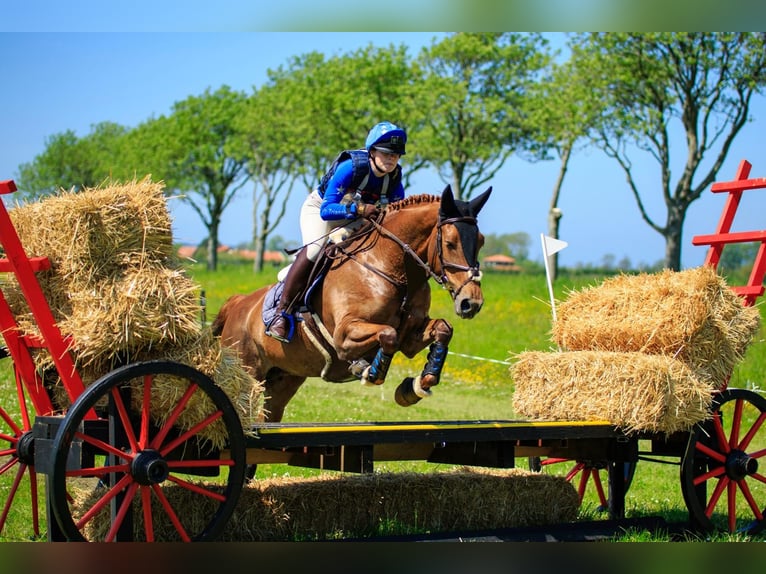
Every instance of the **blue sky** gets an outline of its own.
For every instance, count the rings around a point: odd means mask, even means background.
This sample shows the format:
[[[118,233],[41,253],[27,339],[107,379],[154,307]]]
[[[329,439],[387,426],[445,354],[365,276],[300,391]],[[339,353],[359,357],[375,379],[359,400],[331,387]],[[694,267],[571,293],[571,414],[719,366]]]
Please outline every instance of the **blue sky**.
[[[0,94],[3,135],[0,139],[0,179],[14,179],[20,163],[32,161],[45,147],[46,138],[69,129],[84,136],[96,122],[111,121],[131,128],[150,117],[168,113],[173,103],[224,84],[246,91],[264,81],[266,70],[286,63],[290,56],[317,50],[330,54],[341,53],[371,43],[381,45],[406,43],[412,55],[433,40],[437,32],[119,32],[81,33],[68,31],[51,33],[0,32],[0,75],[4,84]],[[664,255],[664,240],[642,221],[618,165],[593,148],[574,155],[559,205],[563,212],[561,237],[571,245],[560,254],[562,264],[599,263],[606,254],[629,259],[634,265],[659,261]],[[555,162],[532,164],[513,158],[493,181],[494,193],[479,221],[485,233],[527,232],[532,239],[531,258],[541,260],[539,234],[545,232],[548,206],[559,165]],[[766,176],[766,160],[761,137],[766,131],[766,98],[759,96],[751,109],[756,119],[742,131],[718,179],[732,179],[741,158],[753,163],[752,177]],[[690,208],[684,239],[683,266],[700,265],[706,250],[691,246],[692,235],[712,233],[719,218],[724,198],[708,192]],[[249,188],[225,214],[220,240],[232,246],[248,240],[251,234]],[[177,242],[197,243],[204,235],[204,228],[192,211],[171,203]],[[747,194],[736,227],[742,229],[763,229],[761,213],[766,213],[766,191]],[[297,189],[287,217],[276,232],[288,239],[299,239],[297,221],[302,192]],[[439,193],[444,185],[433,172],[418,172],[409,193]],[[640,164],[643,185],[657,186],[658,171],[653,163]],[[650,211],[663,222],[665,213],[658,193],[648,194]]]

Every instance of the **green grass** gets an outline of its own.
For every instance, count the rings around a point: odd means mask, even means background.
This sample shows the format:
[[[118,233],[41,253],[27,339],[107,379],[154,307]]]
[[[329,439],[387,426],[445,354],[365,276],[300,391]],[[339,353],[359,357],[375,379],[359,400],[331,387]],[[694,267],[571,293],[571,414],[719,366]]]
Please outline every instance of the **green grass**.
[[[541,275],[508,275],[487,273],[484,277],[485,306],[478,316],[468,322],[456,318],[447,292],[434,286],[432,316],[446,317],[456,328],[441,383],[434,391],[434,396],[408,408],[399,407],[393,400],[393,393],[401,378],[418,374],[425,363],[425,352],[411,360],[396,355],[386,384],[373,388],[356,383],[332,384],[314,378],[307,381],[287,408],[285,422],[323,422],[502,419],[517,418],[512,409],[513,384],[509,374],[509,363],[515,354],[527,350],[550,350],[551,311],[545,278]],[[670,521],[685,521],[688,513],[682,496],[679,467],[642,461],[638,465],[633,483],[626,497],[627,517],[661,516]],[[245,293],[274,280],[277,270],[271,268],[255,275],[249,265],[224,265],[215,273],[206,272],[200,264],[189,268],[190,273],[205,292],[207,303],[207,319],[211,320],[227,297],[236,293]],[[760,333],[757,343],[751,346],[744,361],[735,369],[729,385],[738,387],[763,386],[761,378],[766,368],[766,353]],[[1,540],[29,540],[31,532],[28,486],[24,485],[21,493],[27,497],[15,502]],[[0,363],[0,400],[6,410],[16,412],[18,408],[13,375],[9,360]],[[257,476],[310,476],[320,471],[277,465],[260,465]],[[577,276],[558,279],[555,289],[556,299],[563,300],[569,290],[598,282],[598,278]],[[425,471],[441,468],[436,465],[418,462],[387,462],[376,465],[378,471],[414,470]],[[598,508],[595,492],[589,487],[580,515],[587,520],[606,517]],[[661,535],[628,531],[622,541],[660,541],[669,539]],[[11,479],[7,473],[0,478],[0,505],[5,502]],[[546,472],[567,472],[569,465],[546,466]],[[724,534],[714,536],[713,540],[739,540]],[[42,507],[42,531],[45,538],[44,507]],[[517,459],[517,465],[526,467],[526,459]],[[39,478],[40,490],[44,493],[44,480]]]

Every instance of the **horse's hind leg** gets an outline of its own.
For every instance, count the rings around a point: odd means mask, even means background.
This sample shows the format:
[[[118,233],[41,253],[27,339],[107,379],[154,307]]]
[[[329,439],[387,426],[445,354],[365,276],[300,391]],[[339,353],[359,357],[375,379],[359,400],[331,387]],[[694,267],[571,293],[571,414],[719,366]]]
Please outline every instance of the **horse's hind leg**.
[[[280,422],[283,418],[286,405],[295,394],[305,380],[305,377],[291,376],[279,371],[274,370],[268,374],[264,386],[264,403],[261,417],[264,422]],[[257,464],[247,465],[245,477],[247,483],[251,483],[254,480],[257,469]]]
[[[264,385],[264,402],[263,409],[265,422],[280,422],[284,416],[285,408],[290,401],[304,382],[306,378],[301,376],[289,375],[281,371],[274,370],[268,373]]]

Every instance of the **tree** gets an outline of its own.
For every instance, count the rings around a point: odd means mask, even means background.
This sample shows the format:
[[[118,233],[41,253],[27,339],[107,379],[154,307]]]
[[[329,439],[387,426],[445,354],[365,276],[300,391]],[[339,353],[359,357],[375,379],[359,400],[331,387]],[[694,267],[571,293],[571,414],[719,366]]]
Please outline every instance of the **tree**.
[[[298,171],[295,167],[299,153],[296,149],[296,145],[300,147],[303,143],[300,131],[302,126],[294,119],[300,116],[301,110],[294,105],[295,99],[285,85],[279,84],[258,89],[248,100],[243,112],[235,121],[239,135],[234,146],[246,161],[245,170],[253,187],[253,227],[252,240],[256,255],[254,263],[254,271],[262,271],[264,264],[264,252],[269,236],[284,217],[288,200],[291,194]]]
[[[138,127],[132,135],[132,147],[137,155],[136,164],[145,166],[154,177],[165,181],[169,190],[176,190],[200,217],[208,233],[207,244],[207,268],[214,271],[217,267],[218,232],[223,212],[248,178],[245,170],[246,158],[235,145],[237,134],[234,120],[243,112],[246,96],[225,85],[212,92],[209,88],[201,96],[192,96],[174,104],[170,115],[152,119]]]
[[[521,103],[536,75],[546,64],[548,56],[541,49],[547,44],[538,34],[494,33],[456,33],[423,50],[414,65],[419,77],[414,98],[418,103],[417,112],[413,110],[418,153],[437,169],[441,179],[451,186],[456,198],[465,200],[470,198],[474,191],[491,180],[512,154],[525,149],[529,138],[525,130]]]
[[[120,164],[122,140],[127,131],[124,127],[108,121],[92,126],[89,134],[79,139],[71,129],[46,138],[44,151],[31,162],[22,164],[19,169],[18,187],[26,200],[32,201],[64,189],[78,191],[87,187],[97,187],[110,179],[116,166]]]
[[[531,87],[528,96],[523,102],[527,124],[539,146],[538,152],[548,159],[548,152],[553,151],[559,159],[559,170],[554,184],[548,211],[547,230],[548,237],[560,238],[560,222],[563,214],[558,205],[569,163],[578,143],[584,145],[588,136],[596,124],[603,106],[600,99],[588,88],[588,82],[581,76],[588,71],[573,65],[571,60],[561,64],[554,64],[549,72],[542,80]],[[552,281],[557,278],[559,252],[551,256],[550,274]]]
[[[714,182],[735,138],[749,119],[749,107],[753,95],[761,93],[766,82],[766,33],[694,33],[595,33],[576,36],[571,44],[574,63],[587,72],[588,88],[608,105],[593,139],[605,153],[617,161],[625,173],[629,187],[644,221],[665,238],[665,268],[680,270],[683,225],[689,206]],[[665,222],[661,224],[651,217],[637,181],[632,159],[636,151],[645,152],[658,163],[660,178],[660,187],[666,210]],[[672,142],[681,141],[680,134],[685,140],[686,148],[676,155],[671,153]],[[680,174],[674,183],[671,178],[674,172]]]
[[[529,235],[524,232],[511,233],[498,235],[494,234],[486,234],[485,241],[481,252],[485,255],[501,254],[511,256],[519,260],[527,260],[529,253],[529,249],[531,241]]]
[[[336,155],[342,150],[362,148],[369,130],[380,121],[390,121],[410,131],[412,111],[417,105],[412,92],[414,77],[405,46],[375,47],[371,45],[349,53],[326,58],[322,53],[313,52],[292,58],[287,65],[269,73],[269,84],[291,99],[291,105],[296,111],[292,118],[294,124],[293,139],[284,143],[292,150],[300,150],[301,155],[295,169],[308,191],[314,188]],[[418,156],[409,152],[405,157],[404,182],[405,188],[412,174],[426,165]]]

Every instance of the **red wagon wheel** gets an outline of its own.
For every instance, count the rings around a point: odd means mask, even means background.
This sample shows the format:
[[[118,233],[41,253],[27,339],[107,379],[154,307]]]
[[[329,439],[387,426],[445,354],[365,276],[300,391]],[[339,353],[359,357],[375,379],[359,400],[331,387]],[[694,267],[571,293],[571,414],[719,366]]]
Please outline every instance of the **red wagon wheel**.
[[[764,530],[766,509],[766,398],[752,391],[730,388],[717,395],[713,406],[711,419],[700,424],[691,432],[681,468],[682,491],[694,525],[706,531],[718,530],[732,532],[755,533]]]
[[[576,488],[581,504],[590,484],[595,490],[599,503],[598,511],[608,511],[610,507],[608,495],[608,489],[604,487],[608,482],[608,461],[574,460],[565,458],[545,457],[529,457],[529,469],[539,473],[546,466],[565,464],[571,465],[565,477],[568,482],[576,483]],[[636,466],[636,462],[625,462],[624,467],[624,492],[627,493],[634,477]]]
[[[20,420],[0,406],[0,478],[9,481],[7,495],[0,514],[0,533],[3,532],[12,508],[31,508],[31,524],[35,536],[40,536],[37,478],[34,466],[34,457],[33,440],[29,414],[22,393],[20,403]],[[30,501],[28,503],[21,491],[28,480],[29,485]]]
[[[51,478],[51,505],[61,533],[69,540],[110,541],[126,540],[147,541],[163,540],[194,541],[213,540],[219,535],[234,510],[244,482],[245,464],[245,440],[241,422],[227,395],[208,377],[192,367],[170,361],[150,361],[132,364],[109,373],[90,386],[73,405],[57,432],[53,444],[53,462]],[[153,405],[158,399],[159,389],[169,381],[178,392],[165,399],[161,414]],[[225,446],[216,449],[209,438],[214,426],[217,432],[224,430]],[[100,415],[96,421],[84,420],[92,408]],[[219,477],[215,480],[202,481],[201,477]],[[178,420],[184,420],[182,431]]]

